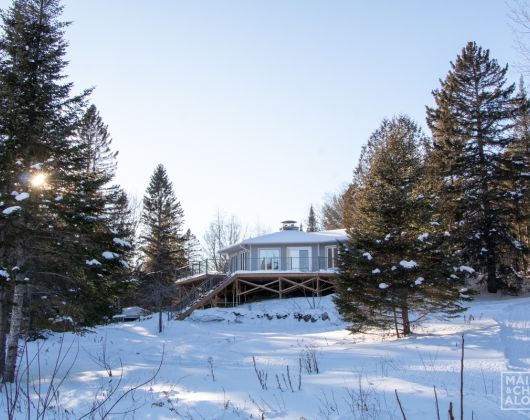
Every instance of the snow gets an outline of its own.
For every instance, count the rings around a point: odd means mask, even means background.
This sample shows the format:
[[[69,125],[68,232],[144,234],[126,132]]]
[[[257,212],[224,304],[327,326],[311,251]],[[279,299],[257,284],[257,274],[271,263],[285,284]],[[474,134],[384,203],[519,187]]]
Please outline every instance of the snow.
[[[6,270],[0,269],[0,277],[4,277],[5,279],[9,279],[9,274]]]
[[[44,395],[58,360],[62,360],[54,383],[59,387],[45,419],[78,418],[90,411],[96,401],[102,401],[107,389],[117,389],[95,416],[100,419],[113,403],[118,403],[108,418],[167,419],[318,419],[402,419],[394,393],[397,389],[407,420],[436,419],[433,385],[437,389],[441,418],[447,418],[448,403],[453,402],[455,417],[458,417],[460,377],[460,337],[465,336],[464,398],[465,418],[485,420],[503,419],[528,420],[528,411],[501,411],[501,371],[530,371],[530,342],[528,333],[530,326],[530,298],[484,297],[472,302],[466,314],[445,322],[433,317],[414,329],[411,337],[400,339],[372,334],[350,334],[334,308],[331,295],[323,298],[305,298],[273,300],[248,304],[234,308],[197,310],[185,321],[168,321],[164,314],[164,332],[157,333],[158,316],[131,322],[109,324],[81,334],[51,334],[48,339],[27,342],[30,385],[26,388],[26,374],[21,376],[22,390],[42,386],[40,395]],[[156,373],[160,362],[161,367],[154,380],[126,395],[127,390],[146,381]],[[306,360],[315,360],[319,369],[318,373],[306,369]],[[266,374],[266,389],[261,388],[256,371]],[[7,419],[5,402],[0,404],[0,417]],[[292,379],[293,391],[282,381],[289,374]],[[16,418],[27,418],[23,409],[15,413]],[[302,363],[300,391],[298,385],[300,359]],[[40,347],[40,367],[36,354]]]
[[[105,251],[101,254],[105,259],[110,260],[120,257],[119,256],[119,254],[109,251]]]
[[[417,239],[417,240],[421,241],[425,241],[429,237],[429,233],[424,233],[420,235],[419,235]]]
[[[415,281],[415,285],[421,285],[424,281],[425,279],[422,277],[418,277]]]
[[[403,268],[407,269],[411,269],[417,267],[417,263],[413,260],[407,261],[408,260],[403,260],[399,263]]]
[[[94,259],[90,260],[86,260],[86,265],[92,266],[93,265],[101,265],[101,264],[98,260]]]
[[[246,239],[236,244],[231,245],[220,250],[221,253],[228,253],[237,250],[246,245],[263,245],[314,244],[335,244],[338,242],[345,242],[347,239],[346,229],[337,229],[339,230],[334,230],[314,232],[306,232],[295,230],[285,230],[264,235],[253,238]]]
[[[55,197],[55,201],[59,201],[63,200],[63,196],[62,195],[58,195]]]
[[[381,270],[378,268],[376,268],[372,270],[372,274],[377,274],[381,273]]]
[[[372,256],[369,252],[365,252],[361,255],[364,257],[368,260],[370,261],[374,258]]]
[[[389,287],[390,286],[386,283],[380,283],[378,287],[381,289],[385,289]]]
[[[10,207],[5,208],[2,212],[4,215],[9,215],[14,212],[22,210],[20,206],[12,206]]]
[[[28,192],[21,192],[14,197],[16,201],[22,201],[26,199],[30,196]]]
[[[457,271],[467,272],[468,273],[472,274],[476,271],[473,268],[468,266],[463,265],[459,267],[458,267]]]
[[[125,248],[132,248],[132,247],[131,243],[123,239],[119,238],[113,238],[113,242],[118,245]]]

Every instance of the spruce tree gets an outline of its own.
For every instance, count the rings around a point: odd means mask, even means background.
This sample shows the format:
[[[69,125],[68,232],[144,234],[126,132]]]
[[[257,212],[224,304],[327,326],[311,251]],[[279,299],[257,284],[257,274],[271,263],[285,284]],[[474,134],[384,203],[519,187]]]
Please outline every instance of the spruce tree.
[[[515,238],[514,243],[518,251],[514,257],[518,262],[516,266],[516,273],[520,273],[521,277],[530,278],[530,262],[529,258],[530,240],[530,101],[528,98],[522,76],[519,83],[519,90],[516,98],[518,111],[515,116],[514,123],[514,139],[508,146],[505,152],[505,158],[513,162],[517,163],[515,174],[511,179],[507,181],[510,189],[510,199],[507,203],[513,207],[514,216],[513,234]],[[510,248],[505,251],[509,252]]]
[[[115,157],[108,153],[109,139],[93,148],[91,142],[95,137],[83,133],[83,127],[96,127],[97,134],[105,136],[106,127],[81,121],[90,90],[71,96],[72,84],[64,81],[66,43],[64,39],[66,23],[59,21],[62,10],[58,0],[17,0],[9,10],[2,12],[2,34],[0,41],[0,225],[1,308],[0,333],[0,369],[4,380],[10,383],[14,379],[19,338],[26,332],[66,321],[60,328],[76,325],[90,325],[108,315],[114,295],[105,296],[109,288],[109,280],[117,271],[125,269],[128,249],[112,229],[108,218],[111,201],[108,185],[114,174],[114,168],[106,165]],[[7,318],[6,307],[10,308],[9,324]],[[94,155],[94,150],[104,151]],[[10,340],[6,345],[7,332]]]
[[[461,297],[462,273],[453,269],[454,261],[445,246],[445,234],[439,230],[439,221],[433,218],[433,208],[436,204],[436,198],[428,196],[423,181],[425,137],[415,123],[404,115],[390,120],[384,120],[378,130],[373,133],[362,153],[356,173],[354,199],[347,208],[347,222],[348,241],[339,254],[339,272],[335,302],[343,318],[351,323],[350,330],[354,332],[364,331],[370,328],[394,328],[397,334],[408,335],[415,320],[411,318],[411,311],[420,318],[429,313],[438,312],[450,316],[462,310],[459,301]]]
[[[162,308],[171,303],[175,279],[179,269],[186,265],[184,248],[185,238],[182,232],[184,214],[179,201],[177,200],[163,164],[159,164],[151,177],[150,182],[143,200],[143,210],[141,218],[143,229],[141,237],[142,264],[143,278],[141,289],[145,302],[159,311],[159,332],[162,328],[161,315]]]
[[[193,263],[196,263],[200,261],[202,256],[202,247],[199,241],[196,236],[192,233],[189,228],[184,235],[184,254],[186,263],[189,269]]]
[[[95,106],[91,105],[83,115],[77,133],[76,140],[79,152],[79,159],[81,170],[77,172],[79,178],[76,182],[78,192],[83,195],[76,213],[83,216],[77,223],[82,232],[84,252],[89,256],[85,262],[88,268],[75,305],[78,311],[78,318],[82,317],[84,324],[91,324],[99,321],[105,316],[110,316],[116,309],[120,296],[124,293],[128,278],[131,274],[129,264],[133,250],[133,232],[127,222],[129,212],[127,196],[119,186],[111,184],[117,165],[117,152],[112,151],[110,134]],[[82,302],[90,302],[89,307]]]
[[[319,230],[318,228],[316,216],[314,210],[313,205],[311,205],[310,208],[308,217],[307,222],[307,232],[316,232]]]
[[[495,294],[500,286],[506,287],[515,269],[513,255],[521,252],[513,234],[513,227],[515,223],[517,194],[512,194],[509,180],[520,175],[522,163],[511,158],[506,151],[514,141],[513,118],[520,113],[522,103],[513,97],[515,85],[506,85],[507,67],[500,67],[496,60],[490,58],[488,50],[484,50],[473,42],[469,42],[451,66],[451,70],[441,84],[441,88],[433,91],[436,107],[427,109],[427,122],[433,134],[433,148],[430,160],[440,182],[440,195],[447,208],[443,210],[445,227],[452,235],[455,246],[460,248],[467,264],[474,267],[486,277],[488,291]]]
[[[2,238],[1,265],[11,281],[9,286],[5,286],[2,306],[11,305],[7,350],[3,380],[10,382],[14,379],[18,341],[22,331],[23,311],[29,301],[23,298],[42,280],[49,278],[75,280],[81,258],[76,251],[79,243],[74,215],[65,207],[65,203],[79,200],[71,174],[78,166],[76,148],[71,142],[88,90],[77,96],[70,95],[72,84],[64,82],[65,52],[64,29],[67,24],[59,21],[61,10],[58,0],[18,0],[1,15],[3,33],[0,39],[0,189],[0,234]],[[3,327],[0,336],[0,346],[4,345],[7,331]],[[41,302],[45,306],[47,295],[41,295]],[[77,264],[70,264],[75,259],[79,260]]]

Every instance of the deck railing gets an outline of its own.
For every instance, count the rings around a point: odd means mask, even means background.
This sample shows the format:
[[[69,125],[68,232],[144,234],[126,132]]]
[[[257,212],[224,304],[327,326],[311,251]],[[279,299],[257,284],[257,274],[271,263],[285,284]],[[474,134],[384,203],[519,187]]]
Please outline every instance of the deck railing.
[[[187,277],[210,273],[210,274],[221,273],[227,274],[239,271],[258,271],[273,272],[277,271],[294,272],[336,271],[337,263],[335,259],[331,260],[326,257],[268,257],[264,258],[246,258],[243,264],[240,259],[229,261],[208,259],[190,262],[186,270],[180,270],[179,274],[179,278]]]
[[[332,271],[336,270],[336,259],[331,260],[326,257],[263,257],[261,258],[246,258],[242,264],[240,259],[231,262],[230,271],[273,271],[304,272],[327,271]]]
[[[188,293],[175,305],[171,308],[171,312],[177,313],[177,314],[182,312],[209,294],[218,286],[227,279],[227,275],[214,275],[209,277],[205,280],[198,286],[194,288]]]

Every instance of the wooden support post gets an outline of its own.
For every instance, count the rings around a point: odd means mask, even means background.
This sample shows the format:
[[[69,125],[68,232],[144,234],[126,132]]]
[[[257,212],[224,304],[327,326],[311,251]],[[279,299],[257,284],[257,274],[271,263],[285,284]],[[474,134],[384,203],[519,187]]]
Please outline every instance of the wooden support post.
[[[278,282],[279,297],[281,300],[283,296],[282,291],[282,279],[280,278],[279,277]]]

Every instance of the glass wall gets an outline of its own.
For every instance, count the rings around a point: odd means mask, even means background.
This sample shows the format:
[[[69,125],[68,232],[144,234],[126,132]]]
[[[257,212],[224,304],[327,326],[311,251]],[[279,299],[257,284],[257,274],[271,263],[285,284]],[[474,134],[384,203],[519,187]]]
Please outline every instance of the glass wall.
[[[280,270],[280,249],[258,249],[258,270]]]

